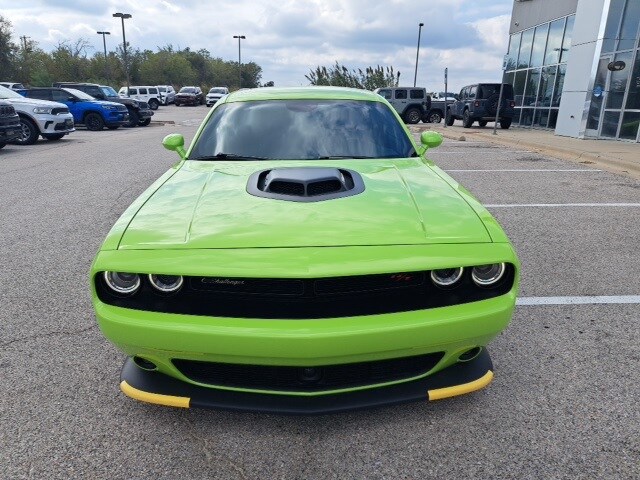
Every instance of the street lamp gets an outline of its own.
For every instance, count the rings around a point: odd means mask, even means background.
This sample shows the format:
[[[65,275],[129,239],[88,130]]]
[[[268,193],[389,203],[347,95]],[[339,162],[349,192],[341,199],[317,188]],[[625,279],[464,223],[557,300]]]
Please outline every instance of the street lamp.
[[[414,88],[416,85],[417,77],[418,65],[418,61],[420,45],[421,32],[421,28],[425,25],[424,24],[423,22],[419,23],[419,31],[417,49],[415,66],[414,83]]]
[[[127,54],[127,47],[125,33],[124,20],[127,19],[132,18],[132,14],[121,13],[119,12],[114,14],[111,16],[121,18],[122,25],[123,41],[123,48],[124,60],[126,77],[127,93],[127,97],[129,94],[129,84],[130,86],[129,77],[129,72]]]
[[[108,68],[107,56],[106,41],[105,37],[106,35],[110,35],[110,32],[106,31],[98,31],[95,33],[102,35],[103,37],[104,54],[105,60],[105,76],[108,80],[109,79]]]
[[[239,87],[240,89],[242,84],[242,80],[241,73],[242,73],[241,68],[241,39],[245,39],[247,38],[243,35],[234,35],[233,38],[237,38],[238,40],[238,48],[239,68]]]

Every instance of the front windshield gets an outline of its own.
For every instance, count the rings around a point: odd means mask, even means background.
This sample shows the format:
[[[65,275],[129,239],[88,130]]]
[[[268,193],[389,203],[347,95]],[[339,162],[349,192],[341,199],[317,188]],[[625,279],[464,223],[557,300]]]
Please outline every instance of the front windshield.
[[[118,97],[118,95],[116,91],[111,87],[107,86],[102,86],[100,88],[105,96],[106,97]]]
[[[4,99],[15,98],[24,99],[24,97],[18,93],[12,90],[0,85],[0,99]]]
[[[182,87],[179,93],[195,93],[195,88],[191,87]]]
[[[82,100],[95,100],[95,98],[88,94],[79,90],[71,88],[64,88],[61,90],[64,90],[78,98]]]
[[[213,93],[224,94],[226,93],[226,90],[221,88],[211,88],[209,91],[209,93]]]
[[[380,102],[339,100],[268,100],[224,104],[214,110],[191,151],[190,158],[211,160],[238,157],[265,159],[298,159],[305,160],[339,158],[404,158],[415,155],[412,144],[405,130],[388,106]]]

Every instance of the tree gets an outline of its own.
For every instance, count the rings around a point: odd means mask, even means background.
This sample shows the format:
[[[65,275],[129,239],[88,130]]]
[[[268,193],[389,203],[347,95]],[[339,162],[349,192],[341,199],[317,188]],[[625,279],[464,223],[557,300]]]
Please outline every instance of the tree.
[[[0,70],[7,79],[11,79],[14,73],[14,67],[18,50],[18,48],[12,41],[12,25],[10,21],[3,18],[5,17],[0,16]]]
[[[398,86],[400,76],[400,72],[394,73],[393,67],[367,67],[364,71],[361,69],[355,69],[349,70],[347,67],[336,62],[333,67],[322,67],[318,66],[315,70],[311,70],[309,74],[305,76],[311,85],[318,86],[338,86],[373,90],[377,88]]]

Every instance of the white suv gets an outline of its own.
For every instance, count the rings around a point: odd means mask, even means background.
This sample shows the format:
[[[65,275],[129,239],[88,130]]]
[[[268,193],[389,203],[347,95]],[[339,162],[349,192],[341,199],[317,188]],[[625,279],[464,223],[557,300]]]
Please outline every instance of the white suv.
[[[209,107],[213,105],[221,98],[229,93],[228,87],[212,87],[209,91],[206,96],[206,106]]]
[[[127,94],[127,87],[123,85],[118,92],[118,95],[122,98],[132,98],[141,101],[147,102],[152,110],[156,110],[163,101],[157,86],[130,86]]]
[[[75,130],[73,117],[66,105],[61,103],[24,97],[16,92],[0,85],[0,99],[5,100],[12,104],[19,116],[22,135],[12,142],[22,145],[30,145],[36,143],[40,135],[47,140],[58,140]]]
[[[159,91],[161,99],[161,103],[164,105],[168,105],[175,102],[175,97],[176,93],[174,88],[170,85],[158,85],[157,87]]]

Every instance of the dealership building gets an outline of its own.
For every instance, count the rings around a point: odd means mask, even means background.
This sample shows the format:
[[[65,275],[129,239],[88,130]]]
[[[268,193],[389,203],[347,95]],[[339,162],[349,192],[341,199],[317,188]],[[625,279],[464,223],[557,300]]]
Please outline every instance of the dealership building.
[[[553,129],[557,135],[579,138],[613,139],[632,142],[640,142],[640,0],[515,0],[511,19],[509,48],[505,61],[505,82],[513,84],[516,104],[514,124],[524,127]]]

